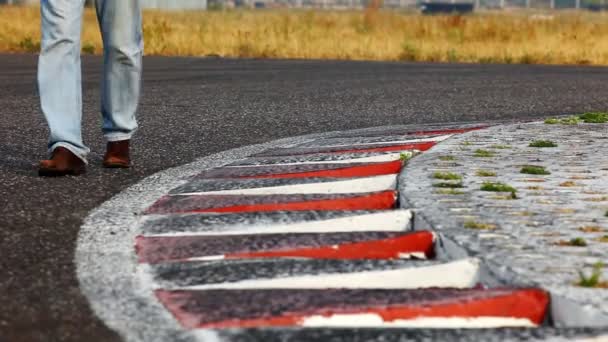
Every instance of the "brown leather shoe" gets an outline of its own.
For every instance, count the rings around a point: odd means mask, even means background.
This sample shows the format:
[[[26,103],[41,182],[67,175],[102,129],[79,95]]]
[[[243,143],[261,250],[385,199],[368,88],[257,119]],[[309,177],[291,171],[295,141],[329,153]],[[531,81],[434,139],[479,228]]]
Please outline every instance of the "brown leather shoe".
[[[86,163],[69,150],[63,147],[58,147],[53,150],[51,159],[47,160],[42,160],[39,165],[39,176],[50,177],[57,177],[70,175],[77,176],[86,172]]]
[[[129,150],[130,140],[122,140],[124,141],[107,142],[107,151],[104,158],[103,162],[103,166],[107,168],[130,168],[130,155]]]

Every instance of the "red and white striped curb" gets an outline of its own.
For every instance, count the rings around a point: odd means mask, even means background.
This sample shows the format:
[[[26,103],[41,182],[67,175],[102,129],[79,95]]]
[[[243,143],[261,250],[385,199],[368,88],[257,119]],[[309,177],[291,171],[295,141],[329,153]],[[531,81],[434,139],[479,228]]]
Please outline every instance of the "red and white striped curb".
[[[485,285],[478,259],[436,260],[437,235],[429,230],[414,230],[412,212],[398,207],[397,176],[403,171],[404,159],[427,150],[452,136],[487,126],[424,130],[390,129],[357,133],[340,133],[290,146],[270,148],[229,164],[199,171],[170,189],[143,210],[137,222],[137,236],[132,236],[131,252],[136,261],[134,273],[145,298],[156,297],[151,316],[160,321],[172,318],[179,328],[172,324],[174,334],[192,331],[197,338],[207,329],[286,327],[376,327],[454,328],[535,327],[548,321],[549,293],[537,288],[495,287]]]
[[[534,326],[543,322],[549,296],[540,289],[504,289],[498,290],[470,289],[478,283],[476,261],[465,261],[393,270],[327,273],[266,279],[254,279],[216,284],[191,284],[170,290],[160,287],[155,290],[157,297],[185,328],[263,327],[268,326],[456,326],[460,327],[517,326]],[[368,142],[364,140],[347,144],[335,140],[310,142],[305,145],[260,152],[256,157],[290,157],[302,155],[329,155],[327,160],[319,161],[281,162],[226,166],[201,172],[193,180],[288,179],[292,182],[281,186],[265,186],[209,191],[174,193],[159,199],[144,214],[229,213],[291,211],[366,211],[396,210],[397,197],[395,179],[404,165],[400,154],[383,154],[395,151],[402,153],[421,152],[450,137],[442,131],[435,131],[429,137]],[[321,232],[290,232],[289,224],[272,235],[257,232],[225,235],[188,235],[182,231],[179,236],[140,235],[136,240],[136,250],[140,263],[176,263],[241,259],[311,258],[316,259],[375,259],[434,258],[435,235],[430,231],[408,232],[405,225],[398,228],[399,232],[380,239],[361,233],[334,235],[336,223],[329,220]],[[332,178],[331,182],[298,184],[297,179]],[[331,154],[355,154],[353,158],[331,161]],[[424,290],[431,287],[458,288],[463,290]],[[379,190],[383,191],[350,191],[350,187]],[[334,300],[328,304],[328,298],[317,302],[313,299],[328,296]],[[371,156],[356,157],[356,153],[378,153]],[[384,223],[379,220],[372,223],[379,229]],[[280,310],[268,307],[275,300]],[[429,134],[424,132],[406,132],[419,136]],[[365,288],[368,292],[354,291],[350,288]]]

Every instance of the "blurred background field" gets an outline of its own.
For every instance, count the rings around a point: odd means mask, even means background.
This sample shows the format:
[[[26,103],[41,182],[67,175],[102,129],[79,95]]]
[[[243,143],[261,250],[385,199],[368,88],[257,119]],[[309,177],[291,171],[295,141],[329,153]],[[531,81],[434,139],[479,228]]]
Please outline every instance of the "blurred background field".
[[[521,10],[511,11],[488,11],[465,15],[422,15],[415,11],[381,9],[373,4],[362,10],[307,10],[267,9],[263,10],[237,9],[206,11],[169,11],[146,10],[144,17],[145,51],[147,55],[244,57],[251,58],[289,58],[404,61],[553,64],[577,64],[608,65],[608,13],[570,10],[535,12]],[[39,48],[39,7],[0,6],[0,52],[37,52]],[[94,12],[87,8],[83,30],[82,49],[84,54],[100,54],[102,49]]]

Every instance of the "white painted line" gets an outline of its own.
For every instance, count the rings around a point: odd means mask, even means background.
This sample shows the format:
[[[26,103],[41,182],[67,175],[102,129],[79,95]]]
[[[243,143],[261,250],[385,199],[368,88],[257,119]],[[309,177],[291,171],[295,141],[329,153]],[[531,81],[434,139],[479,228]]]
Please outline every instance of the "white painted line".
[[[531,320],[525,318],[505,317],[483,316],[471,318],[465,317],[420,317],[413,319],[400,319],[389,321],[384,321],[380,315],[373,313],[367,313],[365,314],[336,314],[329,316],[323,316],[319,315],[306,317],[301,324],[304,327],[334,327],[357,328],[429,328],[456,329],[465,328],[470,329],[487,328],[510,327],[537,327]]]
[[[420,259],[427,259],[425,253],[421,252],[414,252],[410,253],[399,253],[398,256],[401,259],[413,259],[411,258]],[[433,240],[435,241],[435,237]]]
[[[420,267],[405,268],[394,270],[372,271],[349,273],[322,274],[268,279],[247,280],[230,283],[202,285],[195,285],[182,287],[168,288],[172,290],[200,290],[223,289],[328,289],[335,288],[358,289],[412,289],[433,287],[452,288],[470,288],[479,282],[479,259],[470,258],[443,264]]]
[[[326,220],[300,222],[291,224],[255,225],[242,224],[230,226],[221,227],[217,230],[211,231],[187,232],[170,232],[159,234],[144,235],[150,237],[191,236],[245,235],[260,234],[314,233],[351,232],[388,231],[405,232],[408,228],[412,215],[410,210],[399,209],[384,212],[356,215]]]
[[[225,259],[225,255],[213,255],[209,256],[195,257],[185,259],[180,261],[188,262],[203,261],[216,261],[223,260]]]
[[[266,164],[244,165],[226,166],[232,168],[253,167],[276,166],[306,165],[309,164],[339,164],[362,163],[374,163],[389,162],[393,161],[400,160],[401,156],[401,153],[389,153],[391,154],[386,154],[374,156],[336,160],[308,161],[286,163]],[[406,151],[403,153],[410,157],[414,153],[411,151]]]
[[[301,184],[274,186],[269,187],[236,189],[196,192],[174,194],[171,196],[208,195],[264,195],[287,194],[335,194],[358,193],[366,193],[383,191],[388,190],[395,190],[397,186],[397,173],[388,175],[360,178],[331,182],[324,182]]]
[[[386,141],[380,142],[362,143],[348,144],[326,145],[314,146],[306,146],[306,148],[322,148],[345,147],[356,147],[360,146],[381,145],[385,145],[389,146],[392,145],[409,144],[413,143],[436,142],[441,142],[453,136],[452,134],[448,135],[443,135],[435,137],[429,138],[414,139],[404,140]]]

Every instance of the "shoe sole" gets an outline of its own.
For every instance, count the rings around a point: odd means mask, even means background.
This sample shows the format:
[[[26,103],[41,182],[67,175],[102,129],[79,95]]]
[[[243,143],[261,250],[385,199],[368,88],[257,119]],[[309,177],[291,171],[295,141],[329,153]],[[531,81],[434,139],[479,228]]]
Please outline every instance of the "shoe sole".
[[[104,161],[103,166],[104,168],[117,169],[125,169],[130,168],[130,166],[129,164],[117,163],[105,163]]]

